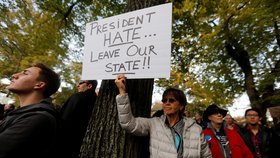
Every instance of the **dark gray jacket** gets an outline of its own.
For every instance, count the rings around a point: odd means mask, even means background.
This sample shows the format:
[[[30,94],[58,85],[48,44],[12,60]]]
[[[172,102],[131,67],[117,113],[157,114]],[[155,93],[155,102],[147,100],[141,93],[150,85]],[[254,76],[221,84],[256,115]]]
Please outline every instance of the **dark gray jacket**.
[[[0,158],[17,158],[21,157],[34,158],[53,158],[53,149],[54,151],[57,129],[57,117],[58,115],[56,111],[53,107],[50,99],[46,99],[37,104],[27,105],[29,106],[22,107],[11,112],[6,116],[0,124],[0,145],[1,143],[0,152]]]
[[[262,155],[263,158],[270,158],[271,150],[271,148],[270,143],[272,134],[270,130],[264,126],[260,126],[261,132],[261,144],[260,151]],[[255,152],[255,146],[254,146],[252,141],[251,140],[251,133],[249,129],[247,129],[247,124],[245,127],[241,128],[239,132],[241,135],[244,141],[248,147],[254,155],[254,157],[256,157]]]

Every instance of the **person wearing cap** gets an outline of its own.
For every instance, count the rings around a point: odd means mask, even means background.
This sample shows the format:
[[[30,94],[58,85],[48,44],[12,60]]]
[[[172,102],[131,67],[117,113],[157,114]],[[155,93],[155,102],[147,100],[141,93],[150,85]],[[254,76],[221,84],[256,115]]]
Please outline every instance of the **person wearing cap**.
[[[204,111],[203,116],[203,120],[208,122],[207,127],[203,131],[205,139],[208,142],[212,155],[213,158],[253,158],[254,156],[244,142],[242,138],[238,133],[236,130],[231,130],[225,126],[223,119],[226,115],[228,111],[221,108],[220,109],[217,105],[213,104],[209,106],[208,106],[206,110]]]
[[[131,133],[138,136],[148,136],[149,134],[150,140],[150,158],[211,158],[211,152],[206,142],[202,133],[202,128],[192,119],[183,116],[184,108],[187,103],[186,97],[183,91],[178,89],[173,88],[169,88],[165,90],[162,96],[163,108],[163,113],[158,117],[147,118],[139,117],[134,117],[131,111],[129,96],[126,92],[126,77],[123,75],[118,75],[115,82],[119,90],[119,95],[116,96],[117,107],[119,120],[121,126],[126,132]]]
[[[78,158],[80,153],[80,148],[82,144],[83,139],[85,135],[86,131],[92,112],[97,96],[95,91],[98,83],[97,80],[82,80],[77,85],[78,92],[73,94],[69,98],[64,104],[61,109],[60,113],[62,122],[61,120],[60,142],[59,140],[61,149],[59,149],[58,154],[60,157],[71,158]]]

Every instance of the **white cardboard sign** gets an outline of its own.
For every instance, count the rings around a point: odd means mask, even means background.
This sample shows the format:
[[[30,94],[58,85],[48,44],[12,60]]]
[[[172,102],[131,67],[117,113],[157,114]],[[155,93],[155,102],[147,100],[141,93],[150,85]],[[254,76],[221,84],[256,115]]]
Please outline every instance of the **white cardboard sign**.
[[[117,74],[124,74],[129,78],[161,78],[170,77],[171,40],[172,14],[172,4],[168,3],[123,14],[88,23],[86,24],[85,43],[85,50],[83,62],[82,77],[83,80],[96,79],[115,79]]]

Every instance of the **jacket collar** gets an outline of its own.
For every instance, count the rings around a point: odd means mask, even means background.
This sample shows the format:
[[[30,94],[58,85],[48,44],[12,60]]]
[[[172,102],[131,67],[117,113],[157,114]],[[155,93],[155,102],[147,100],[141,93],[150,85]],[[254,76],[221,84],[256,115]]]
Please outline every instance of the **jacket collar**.
[[[40,101],[40,102],[35,104],[31,104],[27,106],[21,107],[10,112],[9,113],[8,115],[15,115],[28,112],[31,111],[42,111],[40,110],[48,111],[52,113],[57,113],[53,106],[52,101],[52,99],[51,98],[47,98]]]
[[[188,128],[192,126],[195,122],[193,119],[185,117],[182,117],[182,121],[183,120],[185,124],[185,128]],[[165,122],[167,121],[167,118],[165,114],[164,114],[159,118],[166,124]]]

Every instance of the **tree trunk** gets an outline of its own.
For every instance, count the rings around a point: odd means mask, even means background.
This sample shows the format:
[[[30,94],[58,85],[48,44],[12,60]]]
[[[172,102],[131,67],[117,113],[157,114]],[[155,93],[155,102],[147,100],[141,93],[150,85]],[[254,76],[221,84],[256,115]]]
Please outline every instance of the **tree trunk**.
[[[229,56],[237,62],[243,72],[245,76],[245,84],[244,86],[250,101],[252,107],[260,109],[262,113],[263,123],[267,122],[266,121],[266,107],[262,106],[261,101],[261,97],[260,99],[259,93],[256,88],[256,86],[254,82],[254,78],[251,65],[250,63],[249,56],[248,52],[236,42],[235,41],[232,36],[231,39],[231,43],[227,42],[226,41],[225,47]]]
[[[234,16],[234,14],[231,14],[226,20],[225,18],[224,29],[226,39],[225,46],[227,53],[233,60],[235,60],[240,67],[245,76],[245,82],[244,87],[246,91],[250,101],[251,105],[251,107],[257,108],[262,112],[263,122],[264,124],[266,121],[266,107],[262,106],[261,101],[260,95],[256,87],[256,85],[254,81],[254,77],[251,64],[250,62],[250,58],[249,54],[242,45],[242,44],[237,41],[239,40],[235,38],[230,32],[229,26],[229,22]]]
[[[260,109],[262,113],[262,123],[266,123],[266,112],[268,107],[277,106],[279,106],[279,94],[275,89],[275,84],[276,78],[280,75],[278,75],[280,71],[280,60],[275,63],[275,67],[273,68],[271,72],[266,75],[263,81],[262,87],[264,87],[260,90],[257,90],[256,85],[254,82],[254,78],[251,65],[250,62],[250,58],[248,52],[243,48],[241,43],[238,42],[230,32],[228,24],[230,19],[234,16],[233,15],[226,19],[225,22],[224,27],[226,39],[225,47],[229,56],[237,62],[243,72],[245,76],[245,86],[244,86],[249,98],[252,107]],[[275,34],[276,40],[278,45],[280,45],[280,38],[278,26],[274,23]]]
[[[101,86],[98,98],[96,102],[94,107],[93,112],[83,144],[81,148],[81,158],[138,158],[149,157],[149,137],[138,137],[127,133],[120,127],[118,118],[115,98],[117,94],[117,88],[115,85],[114,80],[103,80]],[[129,95],[134,116],[149,117],[151,112],[152,98],[154,79],[133,79],[131,80],[127,80],[127,91]],[[156,0],[127,0],[127,11],[130,11],[164,3],[164,1]]]
[[[83,144],[81,148],[81,158],[134,158],[149,157],[149,146],[148,137],[137,137],[127,133],[120,128],[117,111],[115,98],[117,94],[117,88],[113,80],[103,80],[101,86],[98,98],[96,102],[94,107],[93,112]],[[127,91],[131,99],[132,111],[135,116],[149,117],[150,113],[153,88],[153,79],[147,79],[143,80],[127,80]]]

